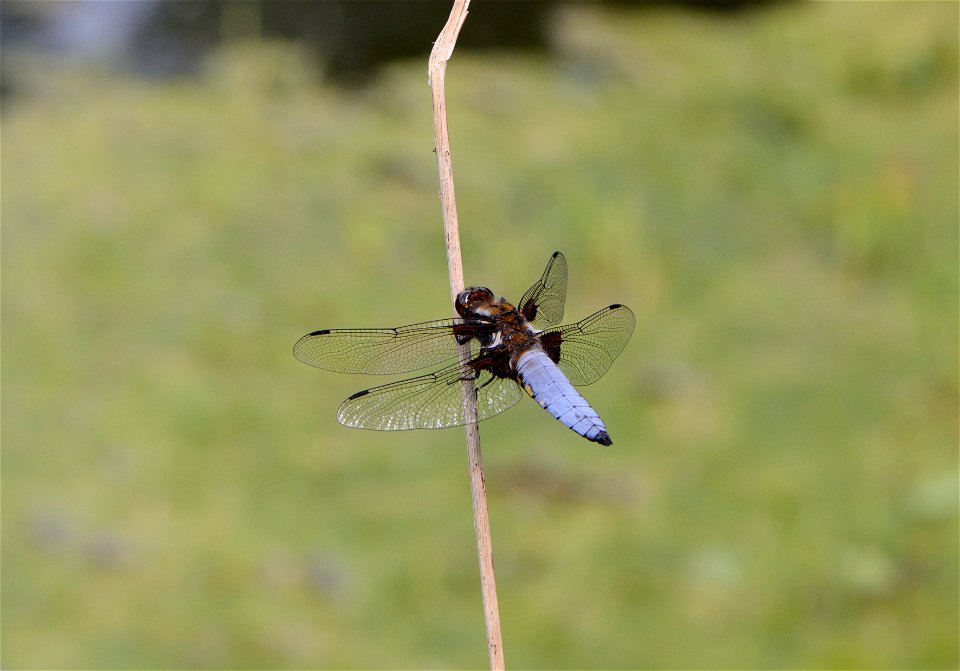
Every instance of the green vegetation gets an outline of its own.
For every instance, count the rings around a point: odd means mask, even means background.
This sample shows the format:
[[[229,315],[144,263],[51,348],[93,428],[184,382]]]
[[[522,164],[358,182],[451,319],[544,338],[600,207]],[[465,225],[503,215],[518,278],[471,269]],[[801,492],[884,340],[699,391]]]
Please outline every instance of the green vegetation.
[[[615,301],[631,305],[639,328],[615,368],[585,393],[604,417],[616,444],[606,450],[574,436],[529,401],[482,426],[507,664],[513,668],[736,667],[958,668],[958,5],[954,3],[814,3],[723,19],[676,12],[619,13],[581,6],[559,24],[558,59],[456,54],[448,70],[451,130],[467,278],[516,300],[558,248],[570,261],[569,321]],[[289,351],[297,337],[318,327],[390,326],[450,314],[424,59],[391,67],[371,90],[353,94],[318,87],[291,46],[241,44],[219,55],[202,81],[149,83],[22,62],[23,94],[3,115],[3,668],[483,667],[486,661],[462,431],[383,434],[343,429],[334,420],[340,400],[377,380],[324,373],[296,363]]]

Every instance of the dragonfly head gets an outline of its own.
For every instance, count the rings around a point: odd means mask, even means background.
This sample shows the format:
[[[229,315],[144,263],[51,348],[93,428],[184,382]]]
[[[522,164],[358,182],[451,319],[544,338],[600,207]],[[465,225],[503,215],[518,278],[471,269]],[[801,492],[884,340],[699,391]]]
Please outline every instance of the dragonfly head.
[[[458,313],[465,318],[489,318],[493,316],[493,312],[491,308],[496,301],[493,292],[487,288],[483,287],[471,287],[461,292],[457,297],[455,303],[455,307]]]

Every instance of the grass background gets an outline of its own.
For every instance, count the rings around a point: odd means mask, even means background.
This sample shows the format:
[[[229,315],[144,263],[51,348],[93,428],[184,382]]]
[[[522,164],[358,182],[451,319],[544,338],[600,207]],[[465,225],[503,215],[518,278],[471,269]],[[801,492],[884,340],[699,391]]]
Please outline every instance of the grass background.
[[[640,13],[575,7],[557,24],[557,57],[455,55],[447,75],[454,163],[467,278],[515,300],[538,277],[551,251],[564,250],[570,265],[568,322],[614,301],[630,304],[639,319],[635,336],[610,373],[584,393],[604,417],[616,444],[603,450],[564,429],[530,402],[482,425],[507,664],[515,668],[732,667],[956,668],[958,664],[958,6],[954,3],[815,3],[722,19],[678,11]],[[424,59],[392,66],[363,93],[318,87],[295,47],[239,42],[216,56],[200,80],[149,82],[22,57],[15,64],[24,95],[10,100],[3,112],[2,667],[7,668],[484,667],[486,660],[462,431],[381,434],[344,429],[333,416],[342,398],[377,381],[324,373],[296,363],[289,350],[299,335],[318,328],[396,325],[450,314]]]

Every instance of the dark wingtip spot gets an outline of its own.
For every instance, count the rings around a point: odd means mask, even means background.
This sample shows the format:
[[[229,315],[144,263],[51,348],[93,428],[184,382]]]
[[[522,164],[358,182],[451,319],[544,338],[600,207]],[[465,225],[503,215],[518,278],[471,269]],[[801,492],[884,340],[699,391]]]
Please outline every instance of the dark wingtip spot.
[[[323,330],[319,330],[309,333],[308,336],[313,336],[324,335],[329,333],[332,331],[329,329],[321,329]]]
[[[562,252],[558,251],[556,251],[552,254],[551,258],[556,258]]]
[[[608,309],[617,309],[621,307],[625,307],[621,304],[613,304],[609,306],[608,305]]]
[[[363,390],[352,395],[346,400],[348,401],[353,400],[359,398],[368,394],[370,390]]]
[[[604,446],[608,446],[612,445],[612,441],[609,435],[606,431],[601,431],[594,440],[594,441]]]

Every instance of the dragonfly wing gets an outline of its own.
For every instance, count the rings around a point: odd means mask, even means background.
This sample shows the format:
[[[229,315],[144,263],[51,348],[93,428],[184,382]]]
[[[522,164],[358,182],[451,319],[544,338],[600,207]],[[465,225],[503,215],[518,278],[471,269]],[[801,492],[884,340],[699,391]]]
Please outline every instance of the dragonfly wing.
[[[497,377],[487,370],[474,371],[469,367],[456,363],[432,373],[372,388],[353,395],[342,404],[337,413],[338,421],[350,427],[378,430],[430,429],[460,426],[468,423],[462,389],[464,378],[469,382],[476,397],[478,421],[489,418],[513,406],[523,395],[515,380]]]
[[[548,330],[540,334],[541,343],[546,351],[574,386],[590,385],[604,375],[631,337],[635,326],[635,318],[631,310],[623,305],[616,304],[607,307],[574,324]]]
[[[392,374],[419,370],[458,357],[457,334],[464,329],[471,329],[462,320],[451,319],[418,323],[396,328],[378,329],[329,329],[316,331],[301,338],[294,346],[293,355],[303,363],[334,372],[370,374]],[[475,340],[471,340],[472,351],[479,349]]]
[[[533,326],[541,329],[559,324],[563,317],[567,285],[567,265],[564,255],[557,250],[552,256],[548,263],[542,276],[522,297],[519,303],[519,310]]]

